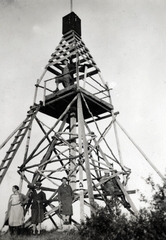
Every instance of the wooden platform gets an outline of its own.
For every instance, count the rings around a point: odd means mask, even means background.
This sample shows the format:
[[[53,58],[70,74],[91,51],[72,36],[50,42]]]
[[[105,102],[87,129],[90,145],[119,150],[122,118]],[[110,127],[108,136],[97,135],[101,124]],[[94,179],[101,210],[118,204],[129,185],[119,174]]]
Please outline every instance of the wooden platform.
[[[80,91],[83,95],[87,103],[88,107],[87,109],[87,107],[84,101],[83,99],[82,101],[83,109],[84,119],[90,119],[91,117],[90,111],[93,115],[98,117],[98,116],[105,113],[109,113],[110,114],[113,107],[112,105],[106,102],[95,96],[86,90],[82,88],[81,87],[79,91],[76,84],[61,90],[55,93],[46,96],[45,104],[46,105],[41,107],[39,111],[43,113],[58,119],[60,116],[65,110],[68,105],[74,98],[78,93]],[[72,107],[73,107],[77,110],[77,101],[75,101]]]

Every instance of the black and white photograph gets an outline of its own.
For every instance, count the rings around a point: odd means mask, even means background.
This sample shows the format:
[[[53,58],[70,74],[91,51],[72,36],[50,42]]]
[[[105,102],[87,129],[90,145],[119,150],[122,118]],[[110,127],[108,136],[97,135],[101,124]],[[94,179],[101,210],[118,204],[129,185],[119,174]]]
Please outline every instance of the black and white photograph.
[[[0,239],[5,240],[15,239],[20,240],[74,240],[166,240],[166,102],[166,2],[162,0],[0,0],[0,116]]]

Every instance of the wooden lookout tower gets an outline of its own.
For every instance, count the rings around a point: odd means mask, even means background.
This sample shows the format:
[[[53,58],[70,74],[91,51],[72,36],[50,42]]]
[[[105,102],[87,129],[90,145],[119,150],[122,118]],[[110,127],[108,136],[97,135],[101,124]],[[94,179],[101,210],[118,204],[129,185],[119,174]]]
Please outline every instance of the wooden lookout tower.
[[[21,145],[25,145],[25,150],[22,159],[22,163],[18,168],[18,173],[20,176],[20,189],[23,184],[35,184],[36,180],[42,182],[42,187],[51,203],[46,208],[45,219],[49,218],[54,222],[53,216],[57,214],[60,218],[57,197],[57,189],[61,182],[63,176],[67,177],[74,192],[73,209],[75,209],[74,204],[79,202],[80,210],[80,219],[84,221],[84,205],[88,206],[91,212],[95,212],[95,204],[101,202],[109,206],[109,199],[113,195],[119,199],[123,206],[133,213],[138,213],[125,187],[129,176],[131,172],[129,168],[125,167],[121,159],[121,154],[116,127],[116,117],[119,112],[114,112],[109,88],[102,78],[100,70],[82,39],[81,34],[81,20],[73,11],[64,17],[63,16],[62,38],[55,50],[52,54],[41,76],[36,83],[33,104],[28,111],[25,119],[0,147],[2,148],[9,143],[9,147],[4,158],[2,159],[0,167],[0,183],[2,182],[11,163],[15,161],[15,157]],[[66,59],[71,66],[69,74],[71,78],[70,85],[63,87],[60,82],[57,91],[55,81],[65,76],[64,69]],[[114,153],[109,140],[110,128],[113,128],[118,152]],[[109,192],[109,180],[115,190]],[[36,136],[34,132],[37,127],[41,133]],[[26,224],[27,227],[31,224],[29,219]],[[73,217],[72,221],[76,221]]]

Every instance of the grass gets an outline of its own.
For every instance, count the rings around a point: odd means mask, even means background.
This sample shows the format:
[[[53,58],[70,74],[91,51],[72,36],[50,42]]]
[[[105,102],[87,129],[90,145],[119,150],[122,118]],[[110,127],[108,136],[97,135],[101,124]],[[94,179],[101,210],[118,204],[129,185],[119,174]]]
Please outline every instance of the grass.
[[[81,239],[77,231],[75,230],[68,230],[61,232],[55,230],[47,231],[43,230],[40,235],[34,235],[30,232],[23,233],[19,235],[15,236],[9,236],[11,235],[7,232],[6,234],[2,234],[1,232],[0,239],[1,240],[81,240]]]

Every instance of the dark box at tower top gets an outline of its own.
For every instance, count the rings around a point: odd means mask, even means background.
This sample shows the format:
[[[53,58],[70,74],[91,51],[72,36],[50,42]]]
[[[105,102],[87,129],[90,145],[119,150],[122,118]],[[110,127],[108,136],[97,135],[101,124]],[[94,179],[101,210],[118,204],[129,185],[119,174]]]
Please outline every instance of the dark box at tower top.
[[[71,30],[73,30],[78,34],[81,36],[81,19],[73,12],[71,12],[71,13],[63,17],[63,26],[62,33],[65,34]]]

